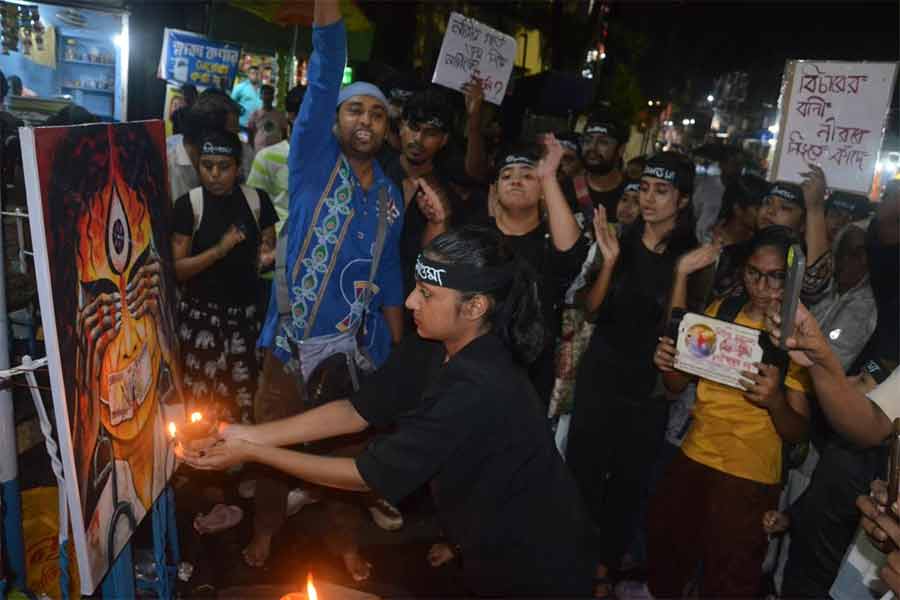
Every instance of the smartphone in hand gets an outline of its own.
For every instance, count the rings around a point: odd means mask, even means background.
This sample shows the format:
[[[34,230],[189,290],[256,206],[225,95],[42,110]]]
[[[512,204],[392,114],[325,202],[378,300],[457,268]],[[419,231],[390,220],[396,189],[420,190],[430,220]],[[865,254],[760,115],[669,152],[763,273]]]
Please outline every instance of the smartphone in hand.
[[[786,341],[794,333],[795,318],[804,277],[806,264],[806,257],[800,245],[796,244],[790,246],[787,257],[787,272],[781,306],[781,331],[780,348],[787,350]]]

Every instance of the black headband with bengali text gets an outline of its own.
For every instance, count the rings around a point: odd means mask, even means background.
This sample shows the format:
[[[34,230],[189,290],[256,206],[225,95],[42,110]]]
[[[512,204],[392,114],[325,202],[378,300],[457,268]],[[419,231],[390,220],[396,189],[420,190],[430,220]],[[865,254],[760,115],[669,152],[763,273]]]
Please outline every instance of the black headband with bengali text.
[[[676,186],[678,179],[678,174],[677,170],[668,168],[663,166],[646,165],[642,173],[642,177],[650,177],[660,179]]]
[[[517,154],[507,154],[502,160],[500,166],[500,170],[517,165],[523,166],[534,167],[538,164],[536,160],[528,156]]]
[[[606,124],[600,123],[592,123],[585,128],[583,133],[586,135],[605,135],[611,137],[615,137],[613,127]]]
[[[426,116],[424,113],[418,112],[414,114],[407,114],[403,117],[408,123],[417,125],[420,127],[427,126],[435,128],[446,132],[448,128],[446,123],[439,116],[433,115]]]
[[[503,288],[511,282],[514,275],[515,269],[507,268],[479,268],[468,265],[457,265],[437,262],[429,260],[424,254],[419,254],[415,267],[415,277],[418,281],[437,286],[465,292],[486,292]]]
[[[640,192],[640,181],[628,181],[624,187],[623,193],[632,192]]]
[[[221,156],[234,157],[239,156],[236,152],[236,148],[229,146],[208,141],[204,141],[201,145],[200,154],[205,155]]]

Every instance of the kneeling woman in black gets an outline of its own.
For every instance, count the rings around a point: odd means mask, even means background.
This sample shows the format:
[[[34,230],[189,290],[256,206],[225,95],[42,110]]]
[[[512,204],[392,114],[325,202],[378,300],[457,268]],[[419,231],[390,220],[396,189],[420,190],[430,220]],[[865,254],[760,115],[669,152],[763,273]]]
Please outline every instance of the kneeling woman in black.
[[[464,583],[473,594],[512,596],[590,596],[593,557],[589,556],[593,534],[576,487],[556,450],[537,395],[522,367],[542,349],[544,333],[532,271],[512,254],[497,231],[478,227],[465,227],[434,239],[416,262],[417,285],[405,303],[413,313],[419,336],[409,336],[392,354],[386,365],[351,399],[334,402],[282,421],[255,426],[230,425],[222,430],[222,440],[202,454],[178,450],[196,468],[220,469],[242,462],[257,461],[320,485],[355,491],[373,490],[394,504],[424,484],[429,482],[445,534],[462,554]],[[355,459],[309,455],[277,447],[365,430],[370,425],[380,429],[393,424],[391,433],[378,437]]]

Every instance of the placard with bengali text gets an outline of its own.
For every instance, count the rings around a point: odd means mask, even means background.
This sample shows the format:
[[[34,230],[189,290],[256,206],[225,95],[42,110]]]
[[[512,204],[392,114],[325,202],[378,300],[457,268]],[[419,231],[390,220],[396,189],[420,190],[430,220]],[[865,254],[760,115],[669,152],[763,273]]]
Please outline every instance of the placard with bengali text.
[[[517,45],[515,38],[453,11],[450,16],[434,72],[432,82],[458,91],[474,77],[481,79],[485,100],[497,105],[501,104],[507,89],[516,55]]]
[[[808,163],[817,164],[825,170],[829,188],[866,194],[870,190],[884,135],[885,121],[896,78],[897,63],[818,61],[793,60],[787,62],[779,105],[779,128],[770,180],[802,181],[801,173],[808,171]]]

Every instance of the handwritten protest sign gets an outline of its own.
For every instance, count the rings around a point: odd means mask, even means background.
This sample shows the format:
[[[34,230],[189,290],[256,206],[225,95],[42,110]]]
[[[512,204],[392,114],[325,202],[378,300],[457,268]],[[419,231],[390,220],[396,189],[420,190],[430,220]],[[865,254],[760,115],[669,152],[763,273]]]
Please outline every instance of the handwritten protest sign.
[[[517,46],[514,38],[477,21],[452,11],[433,76],[432,82],[458,91],[475,76],[481,80],[485,99],[497,105],[501,104],[507,88],[516,54]]]
[[[227,91],[231,90],[237,70],[241,49],[239,45],[211,40],[200,34],[167,28],[164,32],[164,39],[157,76],[175,85],[192,83],[202,90],[208,87],[215,87]]]
[[[801,173],[807,171],[807,163],[819,164],[824,170],[831,188],[867,194],[870,189],[882,142],[885,119],[893,91],[897,63],[861,63],[826,61],[789,61],[785,71],[779,109],[779,133],[771,173],[771,180],[802,181]]]

